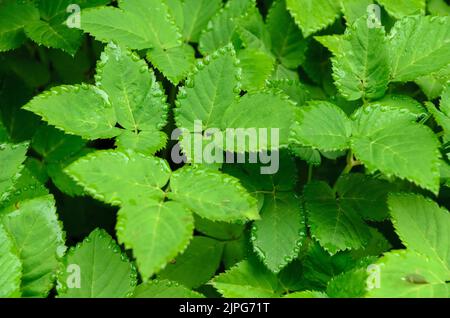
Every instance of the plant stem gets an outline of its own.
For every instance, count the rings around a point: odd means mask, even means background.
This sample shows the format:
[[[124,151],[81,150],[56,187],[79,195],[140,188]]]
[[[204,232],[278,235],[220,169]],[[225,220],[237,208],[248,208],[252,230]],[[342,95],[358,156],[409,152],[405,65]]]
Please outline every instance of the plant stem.
[[[349,150],[348,154],[347,155],[347,164],[341,173],[339,177],[339,178],[344,175],[350,173],[353,167],[358,166],[362,164],[360,161],[354,159],[354,156],[352,150]]]
[[[313,167],[313,165],[312,164],[308,164],[308,172],[307,183],[310,183],[312,179]]]

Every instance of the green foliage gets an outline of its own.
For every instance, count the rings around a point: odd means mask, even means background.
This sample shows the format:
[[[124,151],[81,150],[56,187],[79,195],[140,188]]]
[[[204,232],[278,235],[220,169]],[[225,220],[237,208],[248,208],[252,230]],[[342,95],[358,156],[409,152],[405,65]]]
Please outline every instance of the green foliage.
[[[136,283],[136,275],[135,270],[128,260],[126,256],[120,252],[120,248],[107,233],[102,230],[95,230],[80,244],[68,251],[65,257],[62,268],[58,277],[58,297],[67,298],[107,298],[125,297],[130,295]],[[80,273],[80,277],[79,286],[72,288],[77,283],[71,275],[78,272]]]
[[[258,298],[449,297],[450,265],[450,53],[449,1],[437,0],[225,0],[0,0],[0,297],[123,298],[173,298],[234,297]],[[375,20],[370,4],[381,6],[381,21]]]
[[[306,37],[324,28],[332,23],[338,17],[340,9],[338,1],[326,0],[286,0],[287,7],[296,22]]]

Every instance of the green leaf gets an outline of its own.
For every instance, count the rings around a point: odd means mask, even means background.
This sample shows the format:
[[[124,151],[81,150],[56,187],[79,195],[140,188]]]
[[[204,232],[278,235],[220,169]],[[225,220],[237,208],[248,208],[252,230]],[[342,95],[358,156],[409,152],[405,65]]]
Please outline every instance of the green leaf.
[[[255,261],[244,260],[229,270],[215,277],[211,283],[225,298],[266,298],[279,297],[279,285],[276,276],[267,269],[261,264]]]
[[[39,11],[35,8],[33,4],[19,1],[9,1],[0,4],[0,52],[16,49],[22,45],[26,38],[23,28],[29,23],[39,19]]]
[[[436,108],[434,104],[430,102],[425,102],[425,105],[429,112],[434,118],[437,124],[443,129],[442,133],[443,137],[443,140],[446,144],[450,139],[450,113],[448,96],[446,96],[450,90],[448,87],[450,87],[448,84],[446,89],[445,89],[440,102],[440,111]]]
[[[329,297],[336,298],[359,298],[363,297],[366,293],[367,282],[368,274],[366,268],[360,268],[350,271],[346,272],[332,278],[328,283],[326,292]]]
[[[327,0],[286,0],[287,9],[289,10],[295,21],[302,31],[305,37],[306,37],[322,29],[333,23],[338,16],[340,11],[339,1]]]
[[[310,93],[307,87],[300,82],[296,80],[281,79],[277,80],[273,80],[266,81],[266,86],[270,89],[275,91],[279,91],[285,94],[289,97],[291,101],[295,102],[299,106],[304,105],[307,101],[311,99]]]
[[[376,99],[383,96],[388,86],[390,74],[388,48],[386,44],[384,27],[374,27],[370,28],[367,24],[367,17],[361,17],[346,31],[345,40],[349,42],[344,45],[345,50],[339,49],[333,61],[333,77],[337,88],[342,96],[351,101],[361,99]]]
[[[335,188],[338,195],[340,204],[344,210],[352,210],[361,215],[365,220],[380,221],[388,218],[387,195],[388,197],[389,192],[395,189],[393,185],[386,181],[367,176],[357,173],[342,175],[336,182]]]
[[[201,120],[204,129],[211,128],[220,128],[221,120],[225,111],[236,97],[238,95],[233,91],[238,84],[239,67],[238,69],[233,47],[229,45],[214,53],[211,57],[206,57],[201,64],[196,66],[201,69],[187,80],[186,87],[180,89],[177,99],[175,113],[175,119],[178,127],[187,129],[192,132],[195,120]]]
[[[122,127],[136,132],[139,130],[157,130],[162,128],[166,123],[167,111],[168,107],[165,101],[165,96],[160,85],[156,80],[153,71],[149,70],[145,60],[140,59],[130,51],[114,44],[110,43],[102,54],[101,59],[97,66],[96,85],[107,93],[110,102],[115,110],[117,121]]]
[[[222,260],[225,269],[229,269],[245,259],[251,254],[251,247],[248,241],[248,237],[243,236],[236,240],[226,242],[223,253]]]
[[[446,0],[429,0],[427,4],[427,8],[429,12],[433,15],[449,16],[450,14],[450,5],[449,5],[444,1]]]
[[[434,118],[436,122],[443,130],[443,138],[444,142],[446,142],[450,140],[450,117],[437,109],[432,102],[425,102],[425,105],[429,112]]]
[[[69,28],[66,24],[66,20],[64,16],[51,17],[48,21],[37,20],[26,24],[25,29],[26,35],[35,42],[41,45],[51,48],[61,49],[71,55],[74,56],[81,44],[82,40],[82,33],[79,29]]]
[[[392,246],[386,238],[379,232],[375,228],[370,228],[370,237],[369,241],[363,249],[355,250],[351,251],[352,256],[355,260],[371,256],[377,256],[392,249]]]
[[[300,108],[297,112],[296,120],[291,129],[290,142],[296,144],[312,147],[324,151],[344,150],[348,148],[352,129],[350,121],[345,113],[337,106],[329,102],[323,101],[310,102],[307,106]]]
[[[55,87],[34,97],[30,102],[26,104],[23,108],[40,116],[49,124],[70,134],[75,134],[87,139],[110,138],[118,134],[120,130],[115,128],[116,118],[113,107],[111,105],[105,92],[91,85],[82,84],[70,86],[66,85]],[[89,107],[84,107],[87,105],[92,105]]]
[[[172,192],[168,193],[169,198],[182,203],[189,208],[195,213],[204,218],[214,221],[226,221],[228,222],[250,220],[259,218],[256,200],[249,194],[236,178],[223,173],[204,168],[193,166],[186,166],[173,173],[170,182],[170,188]]]
[[[336,276],[344,272],[351,270],[357,266],[358,264],[349,253],[341,252],[331,255],[319,245],[319,243],[313,241],[309,248],[306,256],[302,259],[303,267],[302,274],[304,281],[305,289],[316,290],[324,290],[331,279]]]
[[[183,35],[183,39],[187,42],[198,42],[201,32],[206,28],[208,23],[213,16],[217,13],[220,8],[222,4],[222,0],[184,0],[182,3],[184,19]]]
[[[183,44],[180,46],[168,49],[155,48],[148,51],[147,54],[147,59],[171,81],[175,85],[185,78],[194,66],[195,62],[195,50],[188,44]]]
[[[440,103],[440,109],[448,116],[450,116],[450,83],[447,83],[442,93]]]
[[[393,175],[413,182],[425,189],[437,193],[439,189],[439,161],[440,155],[438,149],[439,143],[433,132],[427,127],[414,122],[415,117],[408,112],[378,107],[368,107],[360,110],[354,117],[354,133],[352,139],[352,148],[357,159],[361,161],[371,173],[378,170],[389,176]]]
[[[310,147],[305,147],[294,144],[290,145],[289,149],[293,155],[305,161],[310,165],[316,166],[320,166],[321,162],[322,162],[321,157],[321,155],[319,151]]]
[[[398,19],[404,17],[404,16],[420,14],[425,15],[426,0],[377,0],[377,2],[381,4],[386,10],[389,14]]]
[[[367,15],[369,9],[369,5],[373,4],[373,0],[341,0],[341,6],[346,22],[347,26],[350,26],[359,18]]]
[[[279,161],[280,163],[277,172],[270,174],[261,174],[260,169],[262,165],[258,164],[250,163],[238,165],[232,164],[224,166],[224,172],[228,173],[240,179],[241,183],[247,188],[250,193],[256,196],[259,194],[265,195],[270,197],[285,192],[290,192],[294,191],[298,178],[299,174],[296,167],[295,160],[289,155],[287,151],[281,151],[279,155]]]
[[[76,184],[68,175],[64,173],[64,169],[70,164],[79,158],[85,155],[90,151],[86,146],[86,142],[77,136],[63,134],[65,133],[50,126],[44,125],[39,128],[33,138],[32,147],[37,153],[43,157],[43,168],[47,174],[52,180],[55,185],[63,192],[71,196],[84,194],[83,188]]]
[[[426,110],[425,109],[420,102],[417,101],[413,98],[407,95],[389,94],[378,100],[370,103],[371,106],[376,107],[382,107],[401,110],[402,109],[407,110],[418,117],[422,116],[426,114]]]
[[[450,81],[450,63],[449,65],[434,73],[430,75],[423,76],[416,79],[415,82],[422,90],[429,100],[432,100],[440,96],[443,91],[445,87],[447,82]]]
[[[167,265],[165,269],[158,274],[159,278],[165,279],[178,282],[189,288],[195,288],[199,287],[208,281],[216,272],[220,264],[224,244],[219,241],[207,237],[195,236],[185,251],[174,260]]]
[[[0,201],[0,215],[10,212],[15,210],[22,200],[23,201],[35,198],[44,196],[49,194],[49,192],[44,186],[44,185],[35,178],[28,168],[25,167],[20,173],[20,177],[15,181],[13,186],[8,193],[8,195]]]
[[[314,39],[317,41],[329,50],[329,51],[335,55],[337,55],[341,52],[351,51],[351,44],[347,39],[348,35],[342,34],[333,34],[335,35],[330,35],[314,36]]]
[[[36,2],[40,12],[41,20],[34,21],[26,25],[25,30],[28,36],[37,43],[53,48],[58,48],[74,56],[81,44],[83,39],[81,30],[76,25],[72,27],[68,24],[69,21],[77,22],[73,14],[77,13],[69,6],[74,5],[79,5],[82,9],[95,6],[108,4],[110,0],[98,0],[94,1],[80,0],[38,0]]]
[[[43,125],[37,131],[33,137],[31,146],[39,155],[43,157],[46,162],[55,162],[63,160],[72,155],[76,154],[85,147],[86,143],[83,139],[77,136],[64,134],[63,132],[52,127],[51,126]]]
[[[242,70],[242,89],[249,91],[257,91],[263,89],[267,81],[270,77],[274,69],[274,58],[266,53],[260,50],[254,49],[244,49],[239,52],[238,56]]]
[[[204,298],[204,296],[197,292],[190,290],[187,288],[174,282],[166,280],[151,280],[141,284],[136,287],[134,293],[133,298]]]
[[[240,152],[258,152],[264,150],[283,148],[287,147],[290,128],[293,122],[294,110],[294,103],[289,100],[283,95],[278,95],[268,92],[255,93],[247,94],[228,106],[222,120],[221,126],[223,130],[230,128],[236,128],[233,140],[234,144],[225,143],[225,150]],[[248,128],[256,132],[256,145],[246,141],[239,143],[245,136]],[[266,134],[260,132],[260,129],[266,129]]]
[[[217,13],[208,23],[207,28],[202,31],[199,40],[199,51],[204,55],[210,54],[229,43],[236,35],[237,21],[250,9],[254,7],[254,0],[230,0],[225,4],[223,9],[220,9]]]
[[[136,273],[133,266],[122,252],[116,242],[103,230],[96,229],[81,243],[75,247],[70,249],[64,259],[64,265],[58,276],[58,297],[65,298],[116,298],[129,296],[132,292],[136,283]]]
[[[3,216],[2,220],[4,227],[9,234],[17,250],[23,266],[21,286],[22,295],[25,297],[46,297],[53,286],[55,275],[60,263],[60,259],[65,251],[64,240],[64,235],[59,222],[57,218],[54,200],[52,196],[46,196],[20,202],[16,207],[16,210]]]
[[[194,223],[192,215],[183,205],[175,202],[163,202],[159,203],[147,199],[147,200],[139,204],[125,205],[119,212],[116,228],[118,240],[128,249],[132,249],[137,263],[138,268],[144,280],[146,280],[165,267],[168,262],[174,259],[176,255],[184,251],[188,245],[193,235]]]
[[[98,40],[105,42],[114,41],[124,46],[134,49],[143,49],[156,47],[167,49],[181,45],[181,34],[177,27],[173,18],[165,2],[158,0],[136,0],[134,1],[121,1],[119,7],[121,8],[107,7],[102,7],[84,10],[81,12],[81,27],[85,32],[89,33]]]
[[[17,297],[21,295],[20,288],[22,273],[22,265],[17,251],[12,240],[1,224],[0,225],[0,270],[2,274],[0,281],[0,298]]]
[[[25,142],[26,143],[14,144],[0,144],[0,161],[2,164],[2,168],[0,171],[0,198],[1,200],[5,199],[8,194],[7,191],[10,190],[14,183],[20,176],[20,172],[24,166],[22,165],[26,158],[26,154],[29,144]]]
[[[282,193],[272,196],[266,196],[261,211],[261,220],[255,221],[252,230],[252,241],[254,249],[261,260],[272,272],[277,273],[289,263],[298,255],[302,242],[305,237],[306,229],[301,203],[294,193]]]
[[[438,262],[450,273],[450,215],[447,210],[438,206],[434,201],[425,198],[419,195],[409,194],[390,194],[388,202],[390,211],[392,216],[394,227],[402,242],[408,249],[430,258]]]
[[[119,150],[131,150],[147,155],[153,155],[157,152],[165,147],[167,143],[167,136],[164,132],[158,131],[142,131],[137,134],[133,132],[129,131],[125,131],[116,138],[116,145]]]
[[[390,32],[388,37],[391,57],[391,77],[393,82],[401,82],[412,81],[422,76],[428,75],[438,71],[450,63],[450,56],[448,53],[450,49],[450,17],[411,16],[413,17],[406,17],[396,23]],[[429,35],[431,31],[435,35],[431,37]]]
[[[79,159],[69,166],[65,171],[90,194],[95,198],[104,202],[115,205],[130,203],[136,204],[141,201],[150,199],[161,200],[164,196],[164,192],[160,189],[168,182],[171,171],[166,161],[162,159],[155,157],[132,152],[128,153],[110,150],[97,151]]]
[[[448,268],[443,267],[441,263],[434,258],[429,258],[412,251],[399,250],[387,253],[377,262],[379,270],[379,275],[380,281],[379,288],[375,287],[368,292],[367,297],[388,298],[401,298],[405,297],[410,298],[414,297],[421,298],[448,298],[450,294],[448,281],[450,278]]]
[[[257,7],[252,7],[240,18],[237,30],[236,30],[239,37],[242,42],[242,46],[246,48],[259,50],[266,53],[270,54],[271,42],[270,35],[268,31],[261,15]]]
[[[320,243],[330,254],[334,254],[339,251],[350,249],[357,249],[361,248],[368,242],[369,236],[369,228],[354,209],[346,209],[340,202],[340,200],[336,200],[335,194],[331,188],[324,182],[312,182],[307,185],[304,190],[304,194],[305,206],[312,237],[316,238]]]
[[[244,224],[237,223],[219,222],[214,222],[194,215],[195,223],[195,230],[209,237],[211,237],[221,241],[229,241],[236,240],[243,236],[243,232],[245,228]]]
[[[298,67],[305,59],[305,57],[308,41],[304,39],[300,30],[286,8],[285,0],[278,0],[272,4],[266,20],[268,31],[271,37],[271,42],[272,52],[276,55],[278,60],[287,68],[294,69]]]

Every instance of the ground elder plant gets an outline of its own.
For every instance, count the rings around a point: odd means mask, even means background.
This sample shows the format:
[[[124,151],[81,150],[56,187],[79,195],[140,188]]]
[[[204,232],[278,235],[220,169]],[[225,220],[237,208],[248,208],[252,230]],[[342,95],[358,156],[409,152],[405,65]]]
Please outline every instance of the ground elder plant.
[[[0,0],[0,297],[294,297],[450,297],[450,5],[444,0],[260,0],[29,0]]]

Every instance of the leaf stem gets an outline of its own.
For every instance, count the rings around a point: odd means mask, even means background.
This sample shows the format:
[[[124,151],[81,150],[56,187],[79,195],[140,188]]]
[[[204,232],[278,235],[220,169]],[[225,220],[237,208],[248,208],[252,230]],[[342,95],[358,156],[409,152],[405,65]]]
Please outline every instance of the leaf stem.
[[[312,164],[308,164],[308,170],[307,183],[310,183],[312,179],[313,167],[313,165]]]
[[[348,154],[347,155],[347,164],[342,172],[340,176],[350,173],[353,167],[358,166],[362,164],[359,160],[355,160],[354,155],[352,150],[349,150]]]

